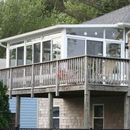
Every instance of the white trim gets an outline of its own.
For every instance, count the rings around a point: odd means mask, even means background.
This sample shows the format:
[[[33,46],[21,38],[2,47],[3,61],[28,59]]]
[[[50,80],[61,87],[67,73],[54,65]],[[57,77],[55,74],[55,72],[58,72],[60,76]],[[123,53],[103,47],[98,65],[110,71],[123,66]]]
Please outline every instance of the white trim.
[[[6,53],[6,68],[10,68],[9,67],[10,62],[9,64],[10,61],[10,49],[9,51],[10,46],[11,45],[7,44]]]
[[[7,48],[7,46],[6,46],[1,43],[0,42],[0,46],[4,48]]]
[[[62,32],[62,36],[61,47],[61,59],[67,58],[67,41],[66,30],[65,28]]]
[[[94,119],[103,119],[103,130],[104,128],[104,118],[105,120],[104,115],[104,104],[92,104],[92,127],[94,130]],[[94,117],[94,107],[97,106],[103,106],[103,117]]]
[[[126,41],[124,42],[128,43],[128,36],[130,33],[130,32],[129,30],[126,34]],[[128,58],[129,57],[128,50],[127,48],[126,53],[126,58]]]
[[[121,26],[125,24],[117,23],[119,24],[69,24],[57,25],[45,28],[44,28],[30,32],[25,33],[18,35],[10,37],[3,39],[0,40],[0,43],[5,42],[6,42],[17,39],[26,37],[32,35],[42,33],[48,31],[55,30],[56,29],[71,28],[79,28],[92,27],[90,28],[98,27],[96,28],[103,27],[121,27],[119,26],[123,27]],[[129,25],[130,26],[129,24],[126,25]]]

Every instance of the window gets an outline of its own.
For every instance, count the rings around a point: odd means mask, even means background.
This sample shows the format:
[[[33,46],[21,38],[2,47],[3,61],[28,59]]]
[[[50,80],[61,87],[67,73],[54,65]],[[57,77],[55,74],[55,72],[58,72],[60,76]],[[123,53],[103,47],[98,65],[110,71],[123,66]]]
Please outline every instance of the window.
[[[90,27],[92,28],[68,28],[66,29],[67,33],[68,34],[72,35],[76,35],[90,37],[103,38],[103,36],[104,28],[98,28],[92,27],[94,28]]]
[[[26,64],[32,64],[32,45],[30,45],[26,47]]]
[[[53,107],[53,128],[59,128],[59,107]]]
[[[93,107],[93,125],[94,129],[103,129],[104,119],[104,105],[102,104],[97,104],[99,105],[94,104]]]
[[[113,43],[107,43],[106,48],[106,52],[108,57],[121,57],[121,44]]]
[[[104,35],[106,35],[106,39],[110,39],[121,40],[123,39],[123,30],[122,29],[114,28],[106,28],[105,30],[106,34]]]
[[[68,54],[67,53],[68,57],[78,56],[85,55],[85,40],[73,39],[68,38],[68,45],[67,49],[68,48],[67,52]]]
[[[35,45],[34,43],[34,63],[36,63],[40,62],[40,43],[36,43]]]
[[[23,65],[24,63],[24,47],[18,47],[17,50],[17,63],[18,67],[19,65]]]
[[[51,59],[51,41],[46,41],[44,42],[43,43],[43,50],[42,59],[43,63],[45,61],[50,61]]]
[[[87,54],[90,55],[102,56],[103,54],[103,42],[99,41],[97,41],[87,40]]]
[[[59,38],[55,38],[57,39],[53,39],[52,53],[52,60],[57,60],[61,58],[61,42]]]
[[[10,49],[10,67],[16,66],[16,49],[12,49],[11,51]]]

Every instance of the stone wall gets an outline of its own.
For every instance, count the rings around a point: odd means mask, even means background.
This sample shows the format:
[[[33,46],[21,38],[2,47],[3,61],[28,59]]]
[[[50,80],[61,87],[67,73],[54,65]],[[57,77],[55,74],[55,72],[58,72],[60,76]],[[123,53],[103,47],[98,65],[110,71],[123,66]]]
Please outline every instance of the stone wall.
[[[123,128],[123,110],[124,106],[122,105],[124,104],[123,97],[117,96],[119,97],[109,97],[107,96],[103,97],[99,96],[97,97],[91,97],[91,118],[91,127],[93,127],[92,115],[93,105],[94,104],[104,104],[104,128],[107,129],[116,129]],[[81,98],[73,98],[55,99],[54,102],[54,106],[59,106],[60,108],[60,128],[83,128],[83,97]],[[47,123],[48,117],[48,99],[39,99],[38,104],[38,127],[41,128],[48,128],[48,121]]]

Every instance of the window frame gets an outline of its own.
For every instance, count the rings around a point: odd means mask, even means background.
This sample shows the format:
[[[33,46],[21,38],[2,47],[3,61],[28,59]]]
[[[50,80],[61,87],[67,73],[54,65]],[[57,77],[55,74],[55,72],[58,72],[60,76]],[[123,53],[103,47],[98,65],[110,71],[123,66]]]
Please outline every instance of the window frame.
[[[104,115],[104,104],[93,104],[92,109],[92,126],[94,130],[94,119],[102,119],[103,121],[103,130],[104,128],[104,121],[105,123],[104,118],[105,120]],[[103,106],[103,117],[94,117],[94,111],[95,113],[94,109],[95,111],[94,107],[97,106]]]

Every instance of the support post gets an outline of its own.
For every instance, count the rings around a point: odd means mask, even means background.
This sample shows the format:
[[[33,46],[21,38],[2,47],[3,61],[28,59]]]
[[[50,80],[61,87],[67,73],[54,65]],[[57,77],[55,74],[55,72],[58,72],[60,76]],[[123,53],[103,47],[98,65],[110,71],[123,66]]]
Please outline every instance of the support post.
[[[8,83],[9,87],[9,97],[11,100],[12,96],[12,69],[9,69],[8,75],[9,79],[9,85]]]
[[[124,103],[124,129],[130,129],[130,96],[128,96],[128,93],[126,93]]]
[[[129,71],[128,74],[128,91],[125,95],[125,96],[124,100],[125,98],[124,103],[124,129],[130,129],[130,59],[128,63],[129,70],[127,71]],[[129,56],[130,58],[130,53]]]
[[[89,129],[90,127],[90,91],[88,89],[88,85],[87,76],[88,78],[87,73],[87,56],[85,56],[85,78],[84,91],[84,129]]]
[[[31,96],[33,99],[34,95],[34,64],[32,64],[32,73],[31,77],[32,75],[31,86],[32,84],[31,89]]]
[[[58,75],[59,67],[59,63],[60,62],[56,61],[56,96],[59,96],[59,86]]]
[[[48,93],[49,106],[48,111],[48,123],[49,129],[52,129],[53,127],[53,94],[52,93]]]
[[[20,103],[21,101],[20,96],[17,95],[16,98],[16,109],[15,122],[15,128],[18,129],[20,128]]]

